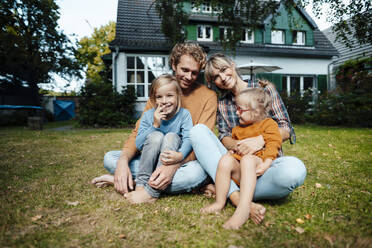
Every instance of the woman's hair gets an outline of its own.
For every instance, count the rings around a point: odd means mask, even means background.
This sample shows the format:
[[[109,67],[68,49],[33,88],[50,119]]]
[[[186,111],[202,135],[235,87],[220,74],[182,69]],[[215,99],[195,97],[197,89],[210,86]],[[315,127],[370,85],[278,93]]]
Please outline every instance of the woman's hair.
[[[252,109],[254,116],[255,121],[259,121],[264,119],[268,117],[269,116],[269,112],[271,108],[271,96],[261,88],[249,88],[251,89],[246,89],[242,91],[237,95],[236,100]]]
[[[206,59],[206,54],[203,50],[201,46],[194,42],[186,42],[184,43],[177,43],[173,48],[171,53],[169,57],[169,65],[172,69],[172,65],[173,65],[177,66],[180,61],[181,56],[184,55],[189,55],[193,57],[199,64],[200,66],[200,70],[204,68],[205,67]]]
[[[223,54],[217,53],[211,56],[206,63],[205,70],[205,78],[208,83],[212,83],[212,71],[213,69],[217,69],[219,70],[223,68],[230,68],[234,66],[234,63],[230,58]],[[237,75],[240,77],[239,73],[236,70]]]
[[[182,91],[177,81],[175,76],[168,74],[164,74],[162,75],[161,75],[152,81],[149,98],[153,106],[156,106],[156,93],[159,88],[165,85],[170,84],[174,85],[176,89],[177,97],[177,108],[176,113],[178,112],[181,106]]]

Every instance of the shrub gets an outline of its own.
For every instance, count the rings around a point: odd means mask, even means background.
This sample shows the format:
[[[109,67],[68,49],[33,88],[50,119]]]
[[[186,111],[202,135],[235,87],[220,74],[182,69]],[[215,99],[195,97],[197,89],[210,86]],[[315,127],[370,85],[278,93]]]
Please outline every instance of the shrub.
[[[283,92],[281,96],[284,103],[286,107],[292,123],[300,124],[301,123],[307,122],[309,119],[309,111],[311,107],[312,97],[312,91],[307,91],[302,95],[298,92],[294,92],[289,96],[288,97],[286,92]]]
[[[134,115],[134,110],[136,98],[135,91],[133,87],[124,88],[120,94],[114,91],[111,83],[89,83],[81,89],[80,96],[80,110],[78,120],[80,125],[87,126],[114,127],[121,127],[131,125],[135,122]]]

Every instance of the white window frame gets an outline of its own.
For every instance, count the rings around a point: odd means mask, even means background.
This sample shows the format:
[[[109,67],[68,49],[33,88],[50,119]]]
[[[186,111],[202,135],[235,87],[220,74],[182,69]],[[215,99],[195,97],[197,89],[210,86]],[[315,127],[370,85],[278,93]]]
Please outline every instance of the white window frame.
[[[197,41],[213,41],[213,27],[209,25],[198,25],[197,28]],[[209,28],[210,28],[210,38],[206,38],[206,29]],[[203,29],[202,30],[202,38],[199,38],[199,28]]]
[[[274,44],[285,44],[285,32],[282,30],[272,30],[271,33],[271,43]],[[281,36],[281,41],[280,39],[279,41],[280,38],[277,37]]]
[[[311,75],[287,75],[286,78],[286,84],[287,96],[290,96],[291,94],[291,77],[295,77],[300,78],[300,93],[302,97],[304,93],[304,77],[313,78],[313,84],[311,88],[314,93],[315,87],[315,76]]]
[[[219,27],[220,37],[221,35],[221,29],[223,29],[223,37],[225,40],[229,40],[227,38],[227,33],[229,28],[232,33],[232,29],[229,27],[225,26],[221,26]]]
[[[211,3],[204,3],[200,4],[197,8],[195,5],[195,1],[191,1],[191,11],[194,13],[204,13],[208,14],[212,13],[212,7]]]
[[[241,43],[246,43],[250,44],[254,43],[254,30],[250,30],[252,29],[245,28],[245,36],[243,38],[245,39],[241,40]],[[248,36],[249,32],[251,32],[252,36],[251,34],[251,39],[248,39],[249,35]]]
[[[171,73],[168,63],[168,55],[153,54],[149,55],[150,54],[125,54],[125,77],[127,86],[132,85],[134,86],[137,94],[137,89],[138,85],[144,85],[144,96],[137,97],[137,101],[147,101],[149,97],[149,87],[151,84],[151,79],[149,82],[149,73],[151,72],[155,73],[154,76],[155,78],[160,75],[166,73]],[[164,61],[164,65],[163,69],[156,68],[152,69],[148,62],[149,62],[149,58],[159,58]],[[134,68],[128,68],[127,60],[129,56],[134,58]],[[137,68],[137,57],[144,65],[144,69]],[[141,79],[142,82],[136,82],[140,78],[137,76],[141,74],[137,72],[143,72],[145,78]],[[137,75],[133,77],[134,82],[130,82],[129,73],[127,72],[136,72],[131,75]]]
[[[293,45],[305,45],[306,37],[306,33],[303,31],[294,31],[293,34]]]

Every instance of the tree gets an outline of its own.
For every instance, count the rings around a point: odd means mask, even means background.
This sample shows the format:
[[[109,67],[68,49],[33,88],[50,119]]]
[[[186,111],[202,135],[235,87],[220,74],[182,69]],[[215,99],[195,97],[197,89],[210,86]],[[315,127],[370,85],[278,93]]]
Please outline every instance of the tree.
[[[58,26],[57,22],[60,16],[57,5],[54,0],[1,0],[0,8],[0,80],[1,88],[11,88],[16,89],[24,86],[28,86],[36,100],[33,104],[40,104],[38,101],[39,84],[44,83],[50,83],[52,80],[53,72],[67,79],[74,77],[80,77],[80,66],[77,62],[74,56],[76,50],[72,43],[64,33],[58,30]]]
[[[226,39],[220,41],[223,47],[234,51],[243,34],[243,27],[248,27],[253,29],[263,24],[263,21],[268,17],[277,15],[277,11],[280,4],[282,4],[289,10],[296,6],[303,8],[310,3],[310,0],[284,0],[280,1],[274,0],[212,0],[208,1],[198,0],[193,1],[194,7],[200,7],[204,3],[210,4],[212,8],[212,15],[217,16],[220,25],[231,27],[231,32],[228,32]],[[355,31],[355,36],[360,44],[368,43],[372,44],[372,13],[370,0],[361,0],[349,1],[349,4],[344,4],[342,0],[312,0],[314,14],[318,17],[323,14],[322,8],[324,4],[328,4],[330,8],[328,15],[328,20],[336,24],[334,30],[338,36],[345,44],[350,45],[350,39],[347,37]],[[162,31],[173,43],[182,42],[186,37],[182,27],[188,24],[190,13],[186,12],[184,6],[185,0],[155,0],[153,3],[162,21]],[[271,18],[272,24],[275,24],[275,18]],[[351,22],[346,21],[349,17]]]
[[[77,59],[86,69],[85,71],[87,80],[91,82],[99,82],[106,81],[108,77],[102,74],[107,74],[108,69],[105,65],[102,59],[102,56],[110,53],[109,44],[115,37],[115,22],[110,22],[106,25],[102,26],[99,28],[95,28],[93,33],[91,37],[84,37],[80,40],[78,44],[79,48],[77,50]]]

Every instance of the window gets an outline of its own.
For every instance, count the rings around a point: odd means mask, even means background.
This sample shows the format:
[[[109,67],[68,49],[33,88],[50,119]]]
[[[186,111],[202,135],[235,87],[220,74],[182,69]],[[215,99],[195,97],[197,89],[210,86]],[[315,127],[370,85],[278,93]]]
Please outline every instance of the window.
[[[285,39],[284,38],[284,34],[283,30],[272,30],[271,33],[271,43],[274,44],[284,44]]]
[[[213,31],[211,26],[206,26],[202,25],[204,26],[198,26],[197,29],[197,40],[200,41],[213,41]]]
[[[201,12],[202,13],[211,13],[212,11],[212,7],[210,3],[206,2],[201,4],[197,6],[195,3],[195,1],[192,1],[191,4],[191,8],[192,12],[197,13]]]
[[[293,31],[293,45],[305,45],[305,32],[301,31]]]
[[[126,69],[127,77],[127,85],[132,85],[135,87],[138,100],[147,100],[150,91],[151,83],[154,79],[162,74],[170,72],[168,65],[168,57],[160,55],[158,56],[150,56],[146,55],[142,56],[136,55],[126,55],[127,71]]]
[[[227,40],[230,35],[231,35],[231,30],[232,32],[231,28],[225,27],[220,27],[219,30],[219,38],[222,42],[222,40]]]
[[[286,76],[282,78],[282,90],[287,92],[288,97],[289,96],[295,93],[300,93],[302,96],[306,90],[310,90],[313,89],[314,85],[314,81],[315,81],[313,76]]]
[[[244,43],[254,43],[254,32],[252,30],[248,29],[244,29],[243,32],[243,38],[241,42]]]

